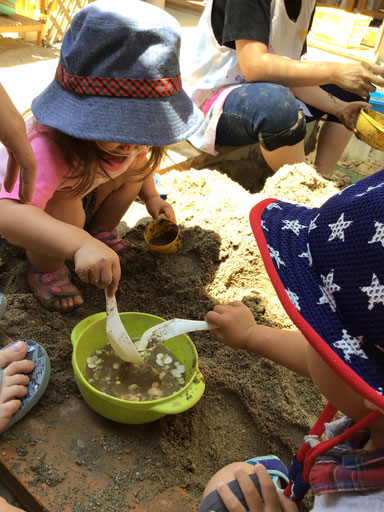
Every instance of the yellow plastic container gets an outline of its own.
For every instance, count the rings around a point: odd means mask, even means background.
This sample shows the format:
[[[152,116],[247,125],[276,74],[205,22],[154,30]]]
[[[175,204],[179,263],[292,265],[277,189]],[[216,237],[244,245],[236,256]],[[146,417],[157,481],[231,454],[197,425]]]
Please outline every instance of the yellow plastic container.
[[[98,313],[84,319],[75,326],[71,334],[71,339],[73,346],[72,363],[77,384],[83,397],[90,407],[102,416],[117,422],[129,424],[138,424],[152,422],[166,415],[182,413],[196,404],[203,394],[205,387],[203,377],[198,368],[198,355],[192,340],[186,335],[180,335],[163,343],[177,358],[185,367],[185,386],[180,390],[172,395],[158,400],[137,402],[119,399],[106,394],[94,388],[85,378],[83,374],[86,366],[86,360],[96,349],[106,345],[108,340],[105,330],[106,318],[106,313]],[[146,329],[165,321],[162,318],[148,314],[132,312],[120,313],[121,319],[130,336],[135,337],[141,336]]]
[[[21,15],[38,20],[41,15],[41,11],[40,0],[16,0],[16,12]]]
[[[317,7],[315,13],[310,34],[310,38],[317,39],[330,44],[348,48],[352,48],[360,46],[361,42],[368,27],[373,18],[368,16],[347,12],[341,9],[322,7]]]
[[[361,110],[357,120],[356,127],[358,134],[358,138],[371,146],[376,149],[384,151],[384,115],[374,110],[367,111]]]
[[[180,231],[177,225],[164,216],[160,216],[159,218],[149,224],[148,225],[145,231],[144,236],[145,241],[150,251],[155,254],[177,254],[181,248],[181,240]]]

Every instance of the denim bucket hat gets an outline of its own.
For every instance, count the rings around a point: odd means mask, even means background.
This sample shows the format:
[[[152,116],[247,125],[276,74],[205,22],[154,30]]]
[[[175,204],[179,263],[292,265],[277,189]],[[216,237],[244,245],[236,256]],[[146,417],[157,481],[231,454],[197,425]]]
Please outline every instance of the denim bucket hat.
[[[81,9],[74,17],[63,39],[59,63],[54,80],[32,103],[32,111],[38,122],[80,139],[105,141],[129,144],[160,146],[178,142],[192,135],[201,126],[202,114],[195,106],[182,88],[179,65],[180,35],[178,22],[164,10],[139,0],[98,0]]]
[[[266,199],[254,206],[250,214],[250,222],[268,273],[283,306],[293,322],[327,364],[356,392],[380,408],[384,408],[384,170],[354,184],[332,197],[319,208],[313,208],[272,199]]]

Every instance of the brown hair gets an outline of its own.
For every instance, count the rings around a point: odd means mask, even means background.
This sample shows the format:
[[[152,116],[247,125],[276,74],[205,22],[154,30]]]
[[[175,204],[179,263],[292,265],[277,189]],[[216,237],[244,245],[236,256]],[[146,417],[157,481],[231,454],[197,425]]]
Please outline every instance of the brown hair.
[[[110,156],[98,147],[94,141],[79,139],[64,133],[56,129],[43,132],[48,136],[52,138],[58,145],[62,151],[65,160],[73,172],[70,177],[79,180],[76,186],[70,194],[72,198],[80,197],[85,191],[89,189],[96,178],[101,175],[107,179],[112,179],[103,167],[103,163],[108,163]],[[158,169],[162,161],[166,154],[166,148],[163,146],[153,146],[149,148],[150,154],[149,158],[140,169],[136,170],[134,174],[140,176],[137,181],[143,181]],[[148,169],[148,172],[142,177],[142,173]],[[36,121],[35,128],[37,130]]]

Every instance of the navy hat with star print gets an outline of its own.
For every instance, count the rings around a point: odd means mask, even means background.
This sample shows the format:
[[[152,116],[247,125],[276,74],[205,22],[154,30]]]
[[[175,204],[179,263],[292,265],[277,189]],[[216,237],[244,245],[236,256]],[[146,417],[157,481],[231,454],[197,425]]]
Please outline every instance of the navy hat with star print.
[[[384,170],[354,184],[332,197],[317,209],[267,198],[251,209],[250,222],[268,273],[281,302],[291,319],[326,363],[355,391],[384,410]]]

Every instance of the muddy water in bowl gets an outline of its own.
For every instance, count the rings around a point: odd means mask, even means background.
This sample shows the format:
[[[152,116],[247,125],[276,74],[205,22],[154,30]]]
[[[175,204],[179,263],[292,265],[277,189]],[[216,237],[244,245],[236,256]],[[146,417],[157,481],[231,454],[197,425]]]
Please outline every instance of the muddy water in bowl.
[[[134,364],[123,361],[115,354],[110,344],[95,350],[87,360],[87,364],[84,374],[87,381],[95,388],[111,396],[130,401],[151,401],[167,397],[179,391],[185,384],[185,368],[177,359],[171,351],[161,344],[150,352],[144,354],[144,364]]]

